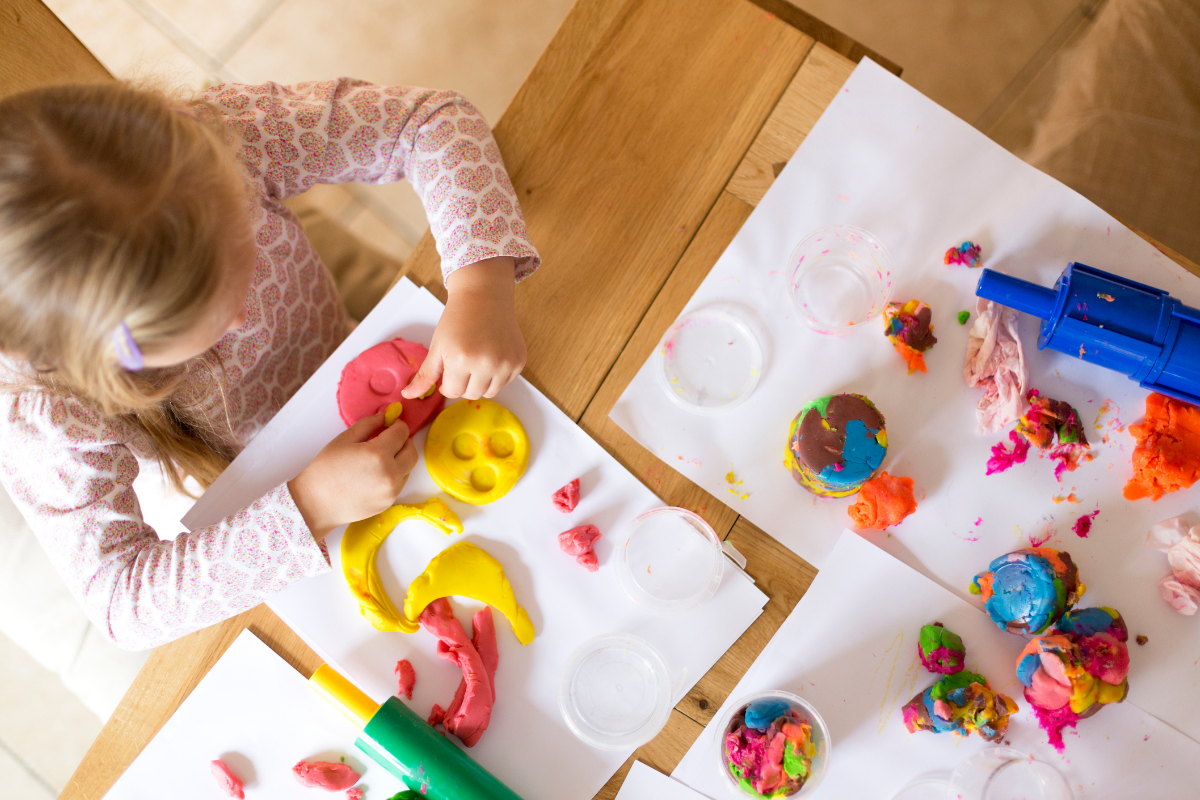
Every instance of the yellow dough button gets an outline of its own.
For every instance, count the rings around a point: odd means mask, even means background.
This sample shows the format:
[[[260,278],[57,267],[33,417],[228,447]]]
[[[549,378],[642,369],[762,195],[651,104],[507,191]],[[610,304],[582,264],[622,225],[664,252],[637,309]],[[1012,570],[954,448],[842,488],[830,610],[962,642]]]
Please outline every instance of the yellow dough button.
[[[386,428],[392,426],[400,417],[403,412],[403,406],[401,402],[393,402],[387,406],[385,410],[384,423]]]
[[[430,476],[441,489],[458,500],[477,505],[493,502],[509,492],[526,470],[529,457],[529,441],[522,424],[510,411],[494,401],[481,399],[477,400],[461,400],[447,407],[434,421],[429,430],[424,447],[425,463]]]

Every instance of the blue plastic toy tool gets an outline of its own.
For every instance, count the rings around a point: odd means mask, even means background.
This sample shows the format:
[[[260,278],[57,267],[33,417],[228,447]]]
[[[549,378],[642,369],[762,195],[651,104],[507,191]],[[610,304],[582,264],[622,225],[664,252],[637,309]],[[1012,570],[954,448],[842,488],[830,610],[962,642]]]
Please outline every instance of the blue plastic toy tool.
[[[1068,265],[1052,289],[984,268],[977,287],[976,295],[1042,319],[1038,349],[1049,348],[1122,373],[1147,389],[1200,406],[1200,310],[1186,306],[1166,292],[1076,262]]]

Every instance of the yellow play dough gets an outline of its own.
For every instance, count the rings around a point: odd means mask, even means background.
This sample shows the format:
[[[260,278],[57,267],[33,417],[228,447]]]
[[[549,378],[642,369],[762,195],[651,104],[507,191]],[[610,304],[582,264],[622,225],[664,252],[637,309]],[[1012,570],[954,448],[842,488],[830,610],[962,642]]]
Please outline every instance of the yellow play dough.
[[[430,427],[424,446],[425,463],[431,477],[442,490],[459,500],[476,505],[490,503],[505,495],[523,474],[528,463],[530,449],[527,435],[519,420],[508,410],[493,400],[461,400],[449,406],[438,415]]]
[[[421,519],[449,534],[463,532],[462,523],[445,502],[436,497],[417,505],[395,505],[375,516],[348,525],[343,535],[341,546],[341,559],[344,578],[359,603],[361,613],[377,630],[415,632],[420,628],[415,619],[406,619],[394,606],[387,594],[376,567],[376,556],[387,537],[400,522],[409,519]]]
[[[386,428],[392,426],[403,412],[403,404],[400,402],[393,402],[387,406],[385,410],[384,423]]]
[[[526,611],[517,603],[511,585],[505,576],[502,565],[485,551],[468,542],[457,542],[433,558],[423,574],[410,584],[404,607],[404,616],[409,620],[417,620],[424,609],[434,600],[454,595],[473,598],[493,607],[508,618],[519,641],[524,645],[532,641],[535,631]]]

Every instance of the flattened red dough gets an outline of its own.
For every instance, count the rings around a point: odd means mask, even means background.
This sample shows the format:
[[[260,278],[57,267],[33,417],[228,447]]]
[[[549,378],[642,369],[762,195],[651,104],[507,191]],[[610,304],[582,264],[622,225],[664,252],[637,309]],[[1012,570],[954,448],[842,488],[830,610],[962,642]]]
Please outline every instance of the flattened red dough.
[[[348,765],[344,763],[324,762],[308,762],[301,760],[292,769],[293,775],[300,784],[309,788],[318,788],[330,791],[339,791],[350,788],[362,777]]]
[[[403,408],[400,419],[408,425],[410,432],[414,433],[430,422],[443,407],[444,397],[436,390],[428,398],[402,399],[401,392],[417,372],[429,352],[424,346],[398,338],[367,349],[344,367],[338,386],[337,399],[340,416],[347,427],[361,419],[384,411],[391,402],[402,402]]]
[[[398,681],[398,696],[401,696],[411,701],[416,681],[415,671],[410,662],[405,659],[397,662],[394,673]]]
[[[229,797],[244,800],[243,782],[231,772],[227,765],[222,760],[213,760],[210,764],[210,770],[220,787]]]
[[[576,478],[555,492],[552,496],[552,502],[555,508],[564,513],[569,513],[575,509],[580,499],[580,480]]]

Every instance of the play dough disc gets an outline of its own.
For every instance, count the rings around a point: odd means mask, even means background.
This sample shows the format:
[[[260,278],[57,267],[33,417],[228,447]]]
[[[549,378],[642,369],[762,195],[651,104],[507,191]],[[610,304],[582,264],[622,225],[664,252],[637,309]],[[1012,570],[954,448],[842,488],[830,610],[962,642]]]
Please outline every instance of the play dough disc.
[[[402,399],[401,392],[420,368],[429,351],[424,346],[398,338],[368,348],[346,366],[342,372],[337,391],[337,400],[340,416],[348,427],[362,418],[385,412],[389,405],[400,401],[403,407],[399,417],[413,433],[426,425],[442,407],[445,398],[435,389],[427,398]]]
[[[505,495],[523,474],[527,466],[530,452],[529,440],[521,423],[510,411],[494,401],[482,399],[478,400],[461,400],[449,406],[436,418],[428,433],[424,448],[425,463],[430,476],[441,489],[458,500],[477,505],[490,503]]]
[[[884,418],[874,404],[864,396],[856,394],[840,394],[819,398],[806,404],[792,421],[786,448],[785,464],[797,482],[817,496],[842,497],[856,493],[878,470],[886,453],[888,444]]]

